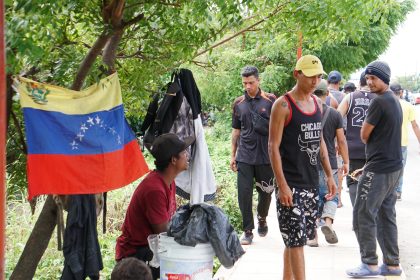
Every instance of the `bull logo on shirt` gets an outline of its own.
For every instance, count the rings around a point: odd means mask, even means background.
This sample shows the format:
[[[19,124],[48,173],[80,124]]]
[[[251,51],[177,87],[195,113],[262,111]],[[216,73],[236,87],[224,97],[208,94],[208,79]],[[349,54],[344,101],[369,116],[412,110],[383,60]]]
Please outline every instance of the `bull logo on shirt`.
[[[308,155],[310,159],[310,163],[313,165],[317,165],[317,160],[318,154],[320,150],[320,143],[319,139],[310,141],[302,141],[301,136],[300,134],[298,138],[298,142],[301,151],[305,151]]]

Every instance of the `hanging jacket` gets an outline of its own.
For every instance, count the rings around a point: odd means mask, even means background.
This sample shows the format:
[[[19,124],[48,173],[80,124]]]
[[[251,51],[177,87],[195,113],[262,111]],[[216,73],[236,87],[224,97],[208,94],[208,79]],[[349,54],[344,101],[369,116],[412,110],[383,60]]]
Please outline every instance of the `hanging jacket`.
[[[99,271],[103,269],[103,265],[100,248],[97,235],[97,222],[95,198],[94,195],[73,195],[69,197],[69,205],[66,228],[64,235],[64,239],[63,252],[65,260],[61,280],[82,280],[89,276],[92,279],[99,279]]]
[[[201,112],[202,109],[201,104],[201,95],[199,90],[197,86],[191,70],[187,69],[181,69],[173,74],[175,75],[174,81],[177,81],[181,88],[183,94],[186,98],[188,102],[191,107],[193,118],[195,120]]]

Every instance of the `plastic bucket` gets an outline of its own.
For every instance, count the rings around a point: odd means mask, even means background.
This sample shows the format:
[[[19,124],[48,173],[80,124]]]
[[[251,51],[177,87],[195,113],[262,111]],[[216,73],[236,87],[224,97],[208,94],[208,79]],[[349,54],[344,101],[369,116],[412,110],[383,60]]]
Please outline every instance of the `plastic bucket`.
[[[174,241],[174,237],[168,237],[166,233],[161,233],[159,236],[159,248],[160,270],[160,280],[212,280],[213,260],[215,253],[210,243],[200,243],[193,247],[181,245]]]

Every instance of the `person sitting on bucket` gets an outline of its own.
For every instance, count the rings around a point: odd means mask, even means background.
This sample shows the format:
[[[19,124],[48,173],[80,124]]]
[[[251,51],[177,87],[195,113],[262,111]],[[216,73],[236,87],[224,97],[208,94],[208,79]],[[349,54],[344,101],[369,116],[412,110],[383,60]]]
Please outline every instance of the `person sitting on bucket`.
[[[162,233],[167,231],[169,222],[176,209],[176,203],[175,198],[176,188],[174,180],[177,175],[189,167],[189,160],[186,149],[196,140],[192,137],[187,137],[182,141],[175,134],[169,133],[163,134],[156,138],[151,147],[151,153],[155,159],[155,163],[156,169],[147,175],[134,192],[127,210],[124,222],[122,226],[122,234],[117,238],[116,245],[116,260],[119,261],[124,258],[131,257],[135,257],[147,263],[153,258],[153,253],[149,247],[147,239],[149,235]],[[160,275],[159,268],[150,267],[153,275],[153,279],[158,279]]]

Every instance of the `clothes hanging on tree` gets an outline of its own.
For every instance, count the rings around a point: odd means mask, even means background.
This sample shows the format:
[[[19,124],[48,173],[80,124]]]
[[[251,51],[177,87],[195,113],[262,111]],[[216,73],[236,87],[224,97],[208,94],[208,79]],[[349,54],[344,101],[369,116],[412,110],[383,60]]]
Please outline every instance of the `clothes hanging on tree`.
[[[192,72],[187,69],[181,69],[172,75],[172,81],[169,85],[167,91],[160,102],[159,94],[155,96],[149,106],[147,115],[141,129],[144,134],[144,141],[146,148],[150,149],[151,144],[155,137],[164,133],[172,132],[176,134],[182,139],[188,136],[194,136],[196,141],[188,152],[190,153],[190,165],[189,169],[179,174],[175,180],[177,187],[177,194],[184,198],[189,199],[191,204],[214,200],[217,188],[206,141],[205,140],[201,117],[201,95],[194,79]]]
[[[99,279],[99,271],[103,269],[103,265],[101,253],[97,235],[97,226],[96,205],[94,195],[71,195],[69,198],[69,205],[66,228],[64,235],[64,239],[63,252],[65,260],[61,280],[84,280],[87,276],[91,279]]]

